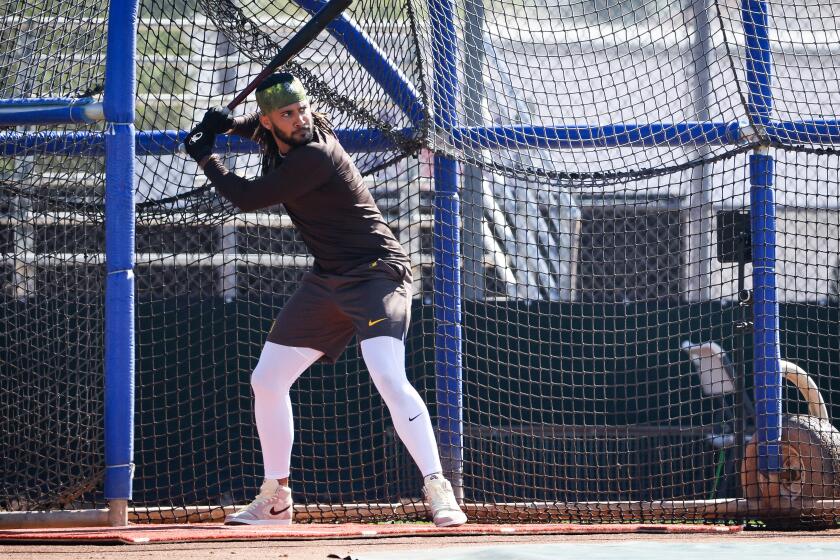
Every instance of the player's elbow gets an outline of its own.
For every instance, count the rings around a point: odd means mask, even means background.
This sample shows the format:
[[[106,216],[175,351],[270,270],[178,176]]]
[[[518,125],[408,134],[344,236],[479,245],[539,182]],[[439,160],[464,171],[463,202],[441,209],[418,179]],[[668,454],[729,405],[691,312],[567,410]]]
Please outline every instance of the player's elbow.
[[[217,185],[217,191],[234,206],[239,210],[243,212],[248,212],[260,209],[262,207],[256,199],[243,192],[243,189],[239,189],[219,188]]]
[[[241,212],[252,212],[258,209],[256,205],[244,200],[231,200],[234,206]]]
[[[244,212],[250,212],[262,209],[264,206],[253,201],[245,200],[240,200],[236,201],[232,201],[234,205],[239,211]]]

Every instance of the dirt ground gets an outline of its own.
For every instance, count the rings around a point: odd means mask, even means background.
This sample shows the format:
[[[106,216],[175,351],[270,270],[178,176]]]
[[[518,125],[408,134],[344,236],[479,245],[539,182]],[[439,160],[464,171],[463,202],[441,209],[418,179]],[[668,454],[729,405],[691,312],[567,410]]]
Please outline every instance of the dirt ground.
[[[785,543],[810,542],[840,542],[840,530],[813,532],[791,532],[745,531],[729,535],[713,534],[657,535],[635,534],[591,535],[490,536],[414,537],[338,540],[291,541],[218,542],[179,544],[117,545],[0,545],[0,558],[7,560],[38,560],[66,556],[81,560],[221,560],[232,557],[238,560],[327,560],[333,555],[341,559],[349,557],[354,560],[359,557],[364,560],[364,554],[392,552],[394,560],[399,560],[402,552],[435,549],[440,550],[439,559],[446,560],[446,547],[489,546],[520,543],[527,544],[607,542],[613,541],[684,542],[721,543],[771,541]]]

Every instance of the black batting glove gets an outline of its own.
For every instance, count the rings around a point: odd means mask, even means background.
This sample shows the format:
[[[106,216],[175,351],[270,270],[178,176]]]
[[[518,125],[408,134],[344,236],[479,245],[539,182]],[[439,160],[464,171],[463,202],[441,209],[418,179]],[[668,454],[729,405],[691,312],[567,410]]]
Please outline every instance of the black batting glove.
[[[205,114],[200,124],[206,127],[204,129],[210,131],[216,134],[220,134],[225,133],[232,129],[234,125],[234,120],[227,108],[218,107],[209,109]]]
[[[184,144],[185,150],[192,159],[199,163],[206,157],[212,154],[216,135],[214,131],[208,130],[202,122],[191,131],[185,139]]]

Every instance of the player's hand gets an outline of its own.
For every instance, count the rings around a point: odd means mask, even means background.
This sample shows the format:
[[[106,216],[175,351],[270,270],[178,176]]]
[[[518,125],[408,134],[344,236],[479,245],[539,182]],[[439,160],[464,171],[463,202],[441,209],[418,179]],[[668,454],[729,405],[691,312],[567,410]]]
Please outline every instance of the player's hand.
[[[227,108],[218,107],[209,109],[205,114],[200,125],[204,125],[206,130],[210,131],[216,134],[221,134],[226,133],[232,129],[234,125],[234,120]]]
[[[192,159],[199,163],[206,157],[212,154],[215,141],[216,132],[208,129],[203,121],[191,131],[185,139],[184,144],[185,150]]]

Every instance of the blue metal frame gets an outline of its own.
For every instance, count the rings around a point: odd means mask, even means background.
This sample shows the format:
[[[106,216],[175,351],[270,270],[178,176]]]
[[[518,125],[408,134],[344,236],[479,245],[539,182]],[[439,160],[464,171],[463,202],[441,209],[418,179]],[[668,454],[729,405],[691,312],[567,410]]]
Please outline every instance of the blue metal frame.
[[[335,37],[382,88],[385,92],[406,114],[413,125],[418,126],[425,117],[426,113],[422,99],[400,69],[393,65],[366,33],[353,23],[344,12],[336,18],[326,29]],[[313,15],[326,5],[326,0],[294,0],[298,4]]]
[[[485,128],[481,127],[457,127],[452,130],[451,138],[456,148],[500,148],[514,144],[518,147],[565,149],[596,147],[661,146],[695,146],[700,144],[731,145],[745,142],[748,138],[741,123],[687,122],[686,123],[620,124],[599,126],[573,125],[551,127],[517,126]],[[40,153],[100,157],[104,154],[104,135],[99,133],[42,131],[22,133],[15,131],[0,131],[0,156],[24,155],[27,150],[37,149]],[[771,122],[765,130],[769,142],[840,144],[840,120],[813,120],[797,122]],[[336,133],[343,146],[350,153],[377,152],[396,148],[390,136],[377,129],[337,129]],[[185,131],[137,131],[135,140],[137,156],[172,155],[187,135]],[[237,154],[257,153],[258,149],[256,143],[236,137],[222,136],[217,139],[216,150]],[[396,131],[408,139],[415,133],[410,128]],[[0,125],[7,125],[0,111]],[[40,124],[41,121],[33,121],[26,124]]]
[[[757,152],[750,157],[752,241],[753,261],[754,357],[754,399],[756,415],[756,437],[758,444],[758,467],[763,472],[781,470],[782,384],[783,380],[780,367],[779,314],[775,282],[775,208],[773,182],[773,157]]]
[[[778,122],[772,121],[767,125],[765,132],[770,142],[797,144],[840,144],[840,121],[834,120],[807,120],[796,122]]]
[[[457,162],[451,158],[434,156],[434,301],[436,376],[436,393],[440,451],[443,469],[458,494],[463,494],[463,439],[461,293],[460,201],[458,191]],[[452,133],[456,127],[457,72],[455,54],[457,41],[453,19],[453,8],[451,0],[428,0],[432,24],[433,62],[433,94],[434,120],[437,127]]]
[[[40,98],[36,99],[26,98],[0,100],[0,124],[6,126],[95,123],[104,119],[102,104],[96,102],[91,98]]]
[[[766,0],[741,0],[741,12],[746,42],[746,52],[745,77],[748,88],[747,113],[755,126],[766,127],[770,124],[770,117],[772,109],[771,68],[771,56],[768,23],[768,8]]]
[[[105,135],[101,133],[53,131],[28,132],[6,131],[0,133],[0,156],[12,157],[34,152],[47,155],[54,154],[90,157],[100,157],[104,156]],[[169,131],[139,131],[135,133],[136,156],[173,155],[188,134],[184,131],[167,130]],[[378,130],[371,129],[359,130],[337,129],[336,133],[346,150],[352,153],[375,152],[395,149],[392,138]],[[238,137],[219,135],[215,146],[217,151],[238,154],[257,153],[258,147],[255,142]],[[406,137],[413,131],[407,130]]]
[[[773,158],[767,152],[767,147],[761,147],[751,156],[750,164],[754,313],[754,390],[756,414],[756,434],[758,450],[758,468],[763,472],[781,470],[782,384],[779,341],[779,314],[775,283],[775,214],[773,180]],[[768,128],[772,111],[771,60],[768,21],[768,6],[766,0],[742,0],[741,11],[746,41],[746,81],[748,88],[747,113],[760,137]]]
[[[94,98],[88,97],[79,98],[65,97],[47,97],[43,98],[12,98],[0,99],[0,108],[7,107],[28,107],[51,106],[56,106],[81,105],[95,102]]]
[[[593,147],[642,146],[673,146],[707,144],[735,144],[742,141],[740,124],[736,122],[728,123],[700,122],[678,123],[624,123],[600,126],[588,125],[570,125],[554,127],[540,126],[513,126],[456,128],[453,132],[453,144],[460,149],[469,148],[478,149],[511,146],[520,147],[569,149]]]
[[[130,500],[132,495],[134,420],[134,235],[135,211],[134,203],[135,113],[135,60],[138,0],[112,0],[109,10],[104,102],[106,122],[105,142],[106,172],[105,205],[106,282],[105,287],[105,475],[104,487],[105,498],[109,500]]]
[[[0,156],[15,156],[27,150],[93,157],[106,155],[106,304],[105,363],[106,373],[105,448],[106,462],[105,493],[107,499],[130,499],[133,462],[134,319],[133,315],[134,155],[173,154],[184,137],[183,131],[134,131],[135,47],[138,0],[112,0],[109,17],[104,109],[106,133],[0,131]],[[452,0],[428,0],[432,24],[434,121],[457,147],[489,148],[508,145],[550,148],[742,143],[746,140],[738,123],[627,123],[603,126],[511,127],[478,128],[460,127],[455,118],[457,92],[456,43]],[[457,480],[461,477],[463,462],[462,377],[461,348],[460,210],[457,162],[447,157],[435,156],[435,216],[434,235],[437,398],[441,453],[446,471]],[[772,158],[762,146],[750,158],[755,308],[755,394],[760,470],[773,471],[780,469],[781,403],[781,374],[779,368],[779,322],[775,283],[775,220]],[[767,0],[742,0],[741,7],[746,43],[747,111],[754,129],[765,142],[840,143],[840,120],[773,122]],[[420,125],[427,112],[423,102],[406,78],[348,17],[342,15],[328,28],[402,109],[414,127]],[[59,98],[1,100],[0,125],[90,122],[91,102]],[[373,151],[391,148],[391,140],[376,130],[341,130],[338,135],[349,151]],[[256,151],[252,142],[221,138],[218,144],[236,152]],[[323,5],[322,0],[297,0],[304,9],[315,11]]]

